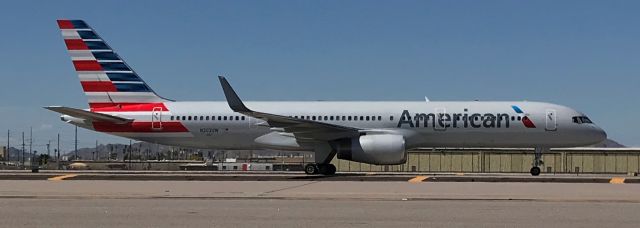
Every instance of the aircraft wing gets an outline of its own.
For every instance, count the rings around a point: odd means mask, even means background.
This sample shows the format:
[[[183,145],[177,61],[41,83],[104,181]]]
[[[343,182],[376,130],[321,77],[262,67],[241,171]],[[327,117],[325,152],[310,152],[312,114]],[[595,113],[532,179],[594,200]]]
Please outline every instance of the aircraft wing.
[[[100,113],[67,107],[59,106],[49,106],[44,108],[49,110],[74,117],[83,119],[88,121],[97,122],[109,122],[117,124],[125,124],[134,121],[131,119]]]
[[[236,112],[241,113],[245,115],[264,120],[273,128],[281,128],[285,132],[291,133],[298,139],[323,140],[332,140],[340,138],[360,136],[359,129],[355,128],[337,125],[321,122],[295,118],[274,114],[254,111],[246,107],[237,94],[228,82],[223,76],[218,76],[227,101],[231,109]]]

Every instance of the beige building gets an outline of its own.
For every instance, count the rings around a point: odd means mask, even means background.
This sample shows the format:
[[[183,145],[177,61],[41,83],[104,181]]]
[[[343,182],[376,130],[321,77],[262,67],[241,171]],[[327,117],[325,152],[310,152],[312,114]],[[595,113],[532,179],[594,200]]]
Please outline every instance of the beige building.
[[[409,151],[407,163],[403,165],[397,165],[379,166],[336,159],[331,162],[337,167],[339,172],[351,171],[360,172],[375,172],[379,171],[400,172],[447,172],[456,173],[460,172],[471,173],[529,173],[533,159],[533,149],[454,149],[438,148],[436,149],[422,149]],[[569,148],[565,149],[552,149],[551,152],[543,155],[544,164],[541,168],[543,173],[621,173],[640,172],[640,148]]]
[[[0,160],[6,160],[8,154],[7,149],[7,147],[6,146],[2,146],[4,147],[0,148]]]

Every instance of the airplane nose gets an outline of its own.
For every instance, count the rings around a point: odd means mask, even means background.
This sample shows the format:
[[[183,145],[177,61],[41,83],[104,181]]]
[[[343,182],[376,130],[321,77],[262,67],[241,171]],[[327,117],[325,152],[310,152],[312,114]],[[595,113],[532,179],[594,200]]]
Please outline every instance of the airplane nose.
[[[591,131],[591,133],[593,140],[597,143],[601,142],[607,139],[607,135],[605,131],[601,128],[595,125]]]

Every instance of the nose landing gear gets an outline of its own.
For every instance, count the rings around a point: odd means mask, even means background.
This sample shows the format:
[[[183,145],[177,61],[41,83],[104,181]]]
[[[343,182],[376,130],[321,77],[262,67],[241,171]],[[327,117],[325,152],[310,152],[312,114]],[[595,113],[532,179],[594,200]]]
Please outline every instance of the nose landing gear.
[[[541,166],[545,163],[542,160],[542,156],[543,152],[548,152],[548,148],[541,148],[537,147],[539,148],[535,148],[533,164],[533,166],[530,170],[531,175],[534,176],[538,176],[541,172],[541,170],[539,166]]]

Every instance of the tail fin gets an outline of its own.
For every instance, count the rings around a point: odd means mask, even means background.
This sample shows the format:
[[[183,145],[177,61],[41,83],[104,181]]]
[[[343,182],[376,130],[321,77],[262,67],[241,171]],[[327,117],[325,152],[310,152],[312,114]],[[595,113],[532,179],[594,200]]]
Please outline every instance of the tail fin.
[[[163,98],[156,94],[124,61],[120,56],[116,54],[110,46],[106,44],[102,38],[96,34],[94,30],[81,20],[57,20],[58,25],[61,30],[68,51],[71,57],[73,64],[81,82],[82,87],[89,100],[89,105],[92,110],[109,109],[126,105],[134,105],[165,102],[169,100]]]

